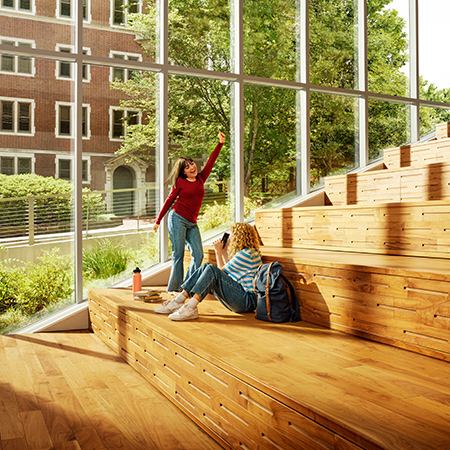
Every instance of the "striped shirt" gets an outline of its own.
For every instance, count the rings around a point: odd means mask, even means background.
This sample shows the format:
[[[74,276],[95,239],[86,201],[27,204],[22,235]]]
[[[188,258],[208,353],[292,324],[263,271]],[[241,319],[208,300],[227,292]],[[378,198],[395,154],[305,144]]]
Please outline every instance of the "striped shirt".
[[[257,270],[262,261],[260,255],[253,249],[246,248],[238,251],[228,263],[222,268],[233,280],[237,282],[247,291],[254,292],[253,281]]]

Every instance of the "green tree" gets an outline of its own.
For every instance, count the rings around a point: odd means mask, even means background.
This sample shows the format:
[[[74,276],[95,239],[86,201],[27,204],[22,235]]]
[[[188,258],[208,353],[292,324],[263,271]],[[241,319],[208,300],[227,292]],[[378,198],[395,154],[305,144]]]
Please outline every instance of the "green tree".
[[[245,121],[244,161],[245,193],[258,199],[264,191],[280,195],[292,188],[292,172],[295,166],[296,101],[295,92],[288,89],[269,88],[248,84],[245,88]],[[169,4],[169,59],[173,65],[229,72],[232,66],[230,51],[230,14],[228,1],[222,0],[172,0]],[[169,79],[169,138],[178,144],[170,149],[172,155],[182,152],[197,156],[209,151],[216,139],[218,127],[229,135],[230,111],[230,84],[212,79],[174,76]],[[297,75],[295,28],[297,20],[294,0],[246,0],[244,15],[244,71],[246,75],[268,78],[295,80]],[[310,0],[310,23],[311,83],[346,88],[354,88],[356,76],[354,38],[355,13],[353,0]],[[355,156],[355,117],[353,101],[343,97],[318,94],[310,106],[312,167],[319,176],[325,176],[337,168],[353,165]],[[405,24],[396,12],[385,8],[391,0],[372,0],[368,6],[369,46],[368,50],[369,82],[372,91],[401,95],[405,94],[405,77],[400,70],[406,60],[407,41],[403,30]],[[154,145],[155,76],[140,73],[126,83],[117,83],[112,86],[128,94],[124,106],[143,110],[148,118],[146,124],[131,127],[121,151],[127,153],[136,153],[151,158]],[[154,3],[149,1],[145,14],[129,14],[129,28],[152,42],[156,42],[156,13]],[[399,124],[397,119],[398,107],[394,104],[371,110],[370,124],[379,128],[388,121],[390,130],[405,129],[406,123]],[[229,151],[225,148],[215,168],[215,176],[219,179],[229,178]],[[391,141],[392,134],[373,143],[378,148]]]

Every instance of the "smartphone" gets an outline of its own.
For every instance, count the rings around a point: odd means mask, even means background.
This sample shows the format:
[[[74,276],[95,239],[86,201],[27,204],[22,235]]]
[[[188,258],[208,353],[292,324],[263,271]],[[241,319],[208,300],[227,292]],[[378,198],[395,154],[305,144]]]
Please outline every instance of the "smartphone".
[[[228,234],[230,233],[225,232],[223,235],[221,240],[223,244],[223,248],[224,248],[230,235]]]

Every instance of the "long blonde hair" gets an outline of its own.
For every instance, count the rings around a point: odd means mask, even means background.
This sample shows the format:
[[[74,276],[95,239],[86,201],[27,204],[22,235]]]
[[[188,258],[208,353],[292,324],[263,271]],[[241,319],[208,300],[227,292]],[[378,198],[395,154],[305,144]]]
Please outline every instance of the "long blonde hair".
[[[261,256],[260,249],[260,244],[259,237],[254,227],[247,223],[236,223],[231,226],[231,232],[230,241],[227,249],[229,254],[230,258],[238,251],[246,248],[253,249]]]

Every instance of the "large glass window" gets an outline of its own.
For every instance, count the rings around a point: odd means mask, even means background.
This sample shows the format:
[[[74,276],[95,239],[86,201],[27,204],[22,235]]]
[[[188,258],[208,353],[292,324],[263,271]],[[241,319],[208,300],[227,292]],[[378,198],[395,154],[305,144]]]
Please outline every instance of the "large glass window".
[[[333,86],[352,89],[356,87],[356,62],[355,35],[358,25],[356,19],[357,15],[356,4],[354,0],[335,1],[309,0],[309,28],[310,68],[310,80],[312,84]]]
[[[52,11],[39,10],[40,29],[35,27],[35,2],[28,0],[0,0],[0,8],[3,12],[0,63],[0,162],[2,187],[20,175],[18,186],[28,182],[30,195],[13,206],[0,197],[0,209],[14,208],[0,218],[0,231],[20,226],[24,249],[37,243],[50,223],[56,233],[66,233],[66,241],[45,249],[59,254],[64,275],[56,304],[38,305],[34,311],[13,311],[22,318],[85,299],[87,287],[108,286],[130,275],[133,264],[148,267],[170,254],[164,223],[158,236],[150,231],[168,188],[163,182],[177,155],[188,153],[201,168],[215,146],[219,129],[226,134],[226,143],[209,179],[199,221],[204,239],[233,222],[250,219],[256,208],[276,206],[321,186],[323,177],[355,169],[382,155],[384,148],[402,145],[434,130],[435,125],[449,120],[450,102],[446,78],[446,58],[435,54],[441,50],[446,25],[438,25],[447,8],[445,1],[373,0],[308,0],[239,1],[231,0],[160,0],[145,2],[134,0],[111,0],[106,4],[100,0],[86,0],[80,21],[83,49],[76,56],[74,0],[56,0]],[[0,252],[10,251],[8,258],[25,259],[35,252],[19,253],[8,236],[1,236]],[[118,272],[102,272],[106,255],[114,262],[124,259]],[[75,190],[80,194],[80,208],[73,210]],[[31,192],[48,185],[52,194]],[[83,259],[83,268],[74,269],[74,260]],[[31,274],[24,274],[24,285],[29,287]],[[82,64],[81,80],[77,80],[77,64]],[[418,18],[408,9],[418,4]],[[157,33],[167,30],[167,42]],[[30,263],[40,264],[42,253]],[[168,10],[167,24],[160,23]]]
[[[409,126],[408,128],[410,114],[409,107],[404,104],[389,101],[369,100],[368,111],[369,131],[368,135],[369,145],[369,155],[370,161],[381,156],[384,149],[395,147],[408,143],[410,140]]]
[[[448,18],[450,13],[450,2],[443,0],[435,0],[431,3],[424,0],[419,0],[419,10],[420,14],[419,27],[419,53],[420,97],[423,99],[440,102],[444,101],[448,103],[450,100],[450,72],[448,60],[442,53],[442,47],[438,42],[445,42],[447,35]],[[442,120],[448,115],[437,112],[436,121]]]
[[[219,0],[208,0],[200,2],[196,0],[169,0],[169,38],[168,47],[170,63],[180,66],[228,72],[230,67],[230,10],[229,1]]]
[[[311,168],[310,172],[311,188],[323,184],[323,178],[330,175],[342,174],[358,166],[357,155],[357,148],[358,130],[355,126],[358,116],[358,103],[356,98],[328,94],[312,93],[310,104],[310,122]]]
[[[248,206],[245,211],[251,218],[255,209],[261,207],[275,207],[295,194],[296,190],[297,175],[296,170],[297,156],[296,135],[297,129],[296,90],[252,85],[246,85],[244,90],[245,112],[244,120],[245,124],[244,157],[244,193]]]
[[[244,52],[244,70],[247,75],[288,80],[296,80],[297,67],[296,62],[297,58],[296,51],[298,40],[296,33],[296,25],[299,14],[295,0],[278,0],[267,2],[263,2],[256,0],[244,0],[243,21],[244,32],[243,36]]]
[[[367,0],[367,53],[368,87],[370,91],[389,95],[404,96],[409,95],[409,16],[408,12],[409,0],[395,0],[391,2],[374,0]]]

